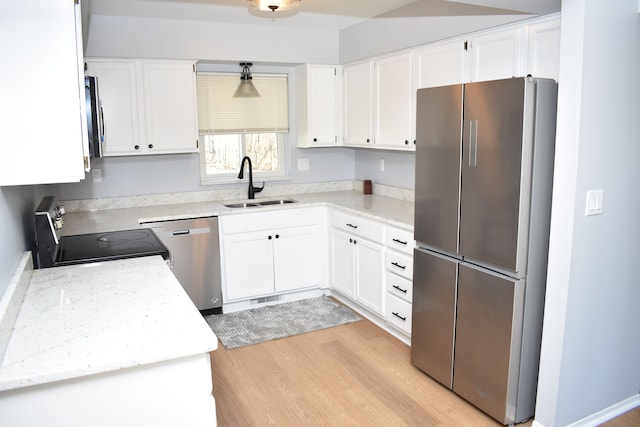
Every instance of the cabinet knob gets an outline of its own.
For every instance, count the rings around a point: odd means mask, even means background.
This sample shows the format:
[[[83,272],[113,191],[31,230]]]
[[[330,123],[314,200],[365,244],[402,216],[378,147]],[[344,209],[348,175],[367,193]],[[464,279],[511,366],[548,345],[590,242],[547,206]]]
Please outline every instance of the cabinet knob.
[[[408,142],[410,141],[406,140],[404,141],[405,145],[408,145],[410,143]]]
[[[271,240],[272,238],[272,237],[270,234],[268,237],[268,240]]]
[[[353,243],[353,244],[357,244],[357,242],[354,238]]]
[[[313,142],[317,142],[317,138],[313,138]]]
[[[139,145],[135,145],[134,148],[135,150],[139,150],[140,148],[140,146]]]
[[[367,143],[370,143],[370,139],[368,137],[366,140]]]
[[[148,148],[151,149],[153,148],[153,144],[148,144]]]
[[[279,234],[276,234],[275,237],[277,239],[279,239]]]
[[[416,145],[416,141],[414,138],[413,144]]]

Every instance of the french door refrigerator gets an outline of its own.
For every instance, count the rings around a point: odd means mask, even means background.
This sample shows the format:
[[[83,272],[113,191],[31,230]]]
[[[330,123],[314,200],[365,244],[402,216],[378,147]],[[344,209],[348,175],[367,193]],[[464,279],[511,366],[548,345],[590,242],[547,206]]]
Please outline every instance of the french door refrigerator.
[[[555,133],[557,86],[554,81],[527,77],[421,89],[417,96],[415,211],[415,238],[411,363],[503,424],[521,422],[533,416],[537,383],[547,262]]]

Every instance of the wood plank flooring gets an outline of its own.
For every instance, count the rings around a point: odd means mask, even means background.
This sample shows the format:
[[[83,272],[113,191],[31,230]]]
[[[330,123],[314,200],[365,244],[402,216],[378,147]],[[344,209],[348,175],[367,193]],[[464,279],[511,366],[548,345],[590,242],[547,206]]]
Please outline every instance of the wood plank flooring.
[[[219,427],[266,426],[450,426],[497,427],[501,425],[412,366],[409,347],[366,319],[355,323],[251,346],[227,350],[222,347],[211,353],[212,372]],[[640,407],[602,425],[606,427],[640,427]],[[529,420],[517,427],[530,427],[533,421]]]
[[[410,365],[410,348],[366,319],[355,323],[251,346],[228,350],[221,348],[211,353],[214,389],[219,426],[451,426],[496,427],[501,425]],[[520,425],[531,426],[531,421]]]

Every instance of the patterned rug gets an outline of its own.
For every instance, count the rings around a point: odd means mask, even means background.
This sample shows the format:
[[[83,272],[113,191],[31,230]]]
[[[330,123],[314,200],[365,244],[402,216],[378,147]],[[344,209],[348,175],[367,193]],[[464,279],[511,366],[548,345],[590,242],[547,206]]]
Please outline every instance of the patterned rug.
[[[350,309],[333,301],[328,297],[323,295],[320,297],[268,306],[225,314],[206,316],[205,319],[221,342],[225,349],[231,349],[304,333],[358,321],[362,319]]]

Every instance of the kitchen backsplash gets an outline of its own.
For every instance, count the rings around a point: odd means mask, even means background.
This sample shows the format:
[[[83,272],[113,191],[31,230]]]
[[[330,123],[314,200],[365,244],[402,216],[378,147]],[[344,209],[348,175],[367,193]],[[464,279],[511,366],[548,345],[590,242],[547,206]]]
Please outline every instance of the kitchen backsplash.
[[[76,200],[64,200],[65,210],[70,213],[75,212],[92,211],[125,208],[217,201],[242,200],[247,199],[247,190],[244,186],[227,189],[221,189],[202,191],[169,193]],[[264,190],[257,197],[262,199],[280,196],[291,196],[297,194],[302,194],[341,191],[363,191],[363,181],[354,180],[352,181],[333,181],[317,183],[307,183],[265,186]],[[414,201],[414,190],[405,189],[373,183],[373,194],[408,201]]]

